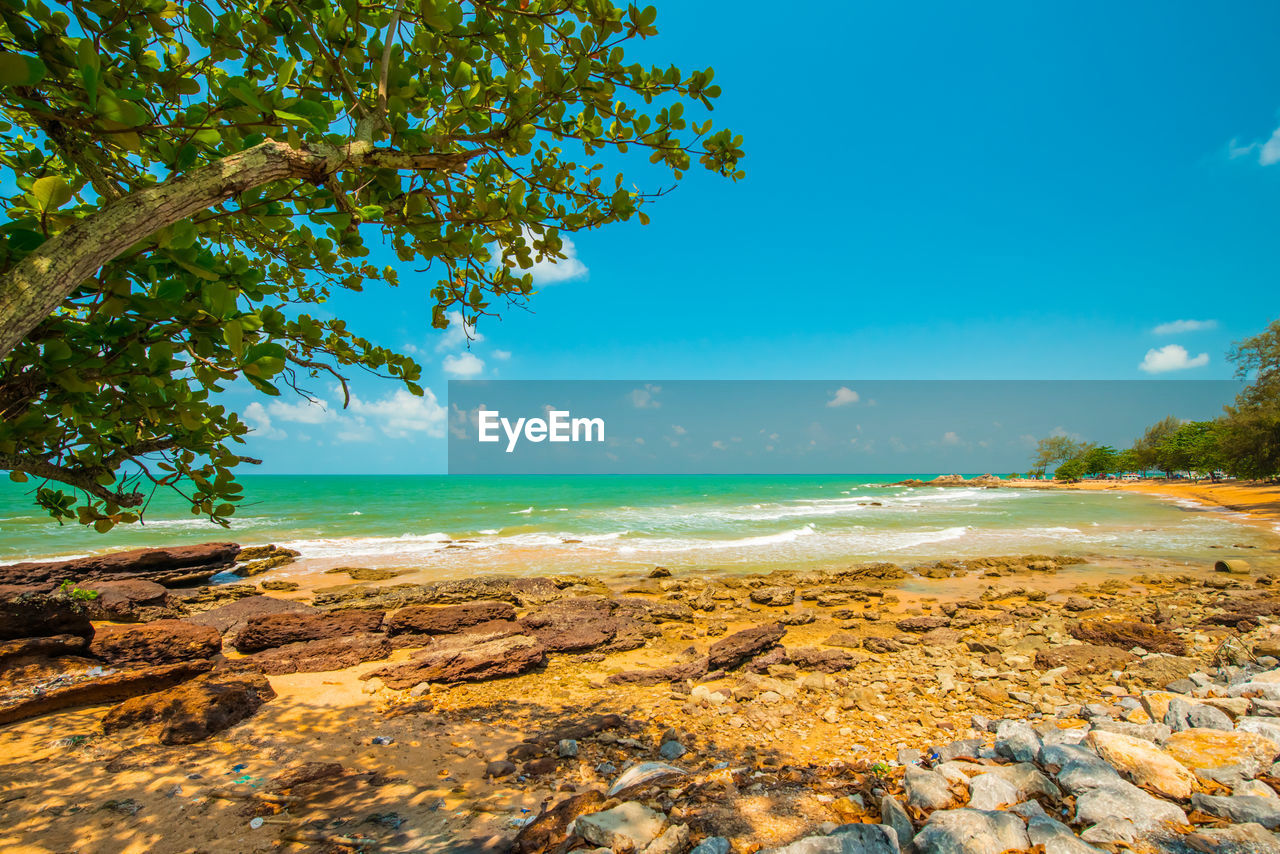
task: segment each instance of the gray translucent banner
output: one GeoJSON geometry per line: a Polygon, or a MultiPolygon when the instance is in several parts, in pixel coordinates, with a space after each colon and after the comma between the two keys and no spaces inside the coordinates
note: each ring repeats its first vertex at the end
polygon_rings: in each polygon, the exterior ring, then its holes
{"type": "Polygon", "coordinates": [[[1149,425],[1170,414],[1186,421],[1216,418],[1242,386],[1228,381],[682,381],[449,381],[449,473],[454,474],[743,474],[1006,473],[1027,471],[1036,440],[1053,434],[1126,449],[1149,425]]]}

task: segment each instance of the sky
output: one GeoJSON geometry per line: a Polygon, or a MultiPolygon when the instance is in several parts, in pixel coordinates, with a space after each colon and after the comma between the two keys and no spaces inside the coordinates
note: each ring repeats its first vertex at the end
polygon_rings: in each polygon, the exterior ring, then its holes
{"type": "MultiPolygon", "coordinates": [[[[469,348],[460,329],[430,329],[432,278],[402,264],[401,286],[338,295],[325,307],[361,335],[414,355],[423,365],[427,395],[416,399],[390,381],[356,378],[352,405],[343,412],[332,389],[316,387],[317,404],[235,390],[226,401],[257,428],[246,453],[263,458],[262,473],[442,473],[446,467],[448,379],[667,381],[693,379],[1228,379],[1227,349],[1280,316],[1276,268],[1280,198],[1280,5],[1171,3],[777,4],[659,1],[659,36],[634,48],[637,60],[717,70],[716,122],[744,135],[746,177],[737,183],[694,169],[678,189],[647,208],[652,224],[626,223],[572,236],[569,260],[537,270],[538,292],[526,308],[483,319],[469,348]]],[[[639,157],[633,171],[639,183],[658,183],[639,157]]]]}

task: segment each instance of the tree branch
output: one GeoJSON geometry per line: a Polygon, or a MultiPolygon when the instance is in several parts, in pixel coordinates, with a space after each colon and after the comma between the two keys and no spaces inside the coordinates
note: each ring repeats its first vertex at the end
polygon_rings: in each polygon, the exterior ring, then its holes
{"type": "Polygon", "coordinates": [[[146,499],[141,492],[125,493],[114,492],[99,484],[91,474],[76,472],[49,462],[33,458],[7,454],[0,454],[0,470],[18,471],[37,477],[58,482],[78,488],[98,498],[115,504],[123,508],[139,507],[146,499]]]}

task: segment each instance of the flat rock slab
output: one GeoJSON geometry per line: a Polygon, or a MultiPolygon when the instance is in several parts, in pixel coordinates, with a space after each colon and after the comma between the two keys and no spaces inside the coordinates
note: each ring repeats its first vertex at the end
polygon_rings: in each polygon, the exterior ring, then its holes
{"type": "Polygon", "coordinates": [[[293,673],[320,672],[339,670],[366,662],[387,658],[391,654],[392,645],[386,636],[378,633],[359,633],[348,636],[329,638],[288,644],[255,654],[251,658],[264,673],[275,675],[293,673]]]}
{"type": "Polygon", "coordinates": [[[580,815],[575,824],[575,832],[592,844],[618,851],[641,851],[663,831],[667,823],[666,816],[636,801],[629,801],[602,812],[580,815]]]}
{"type": "Polygon", "coordinates": [[[737,632],[722,639],[711,645],[708,654],[709,668],[713,670],[729,670],[751,658],[774,647],[784,636],[786,629],[780,622],[759,625],[737,632]]]}
{"type": "Polygon", "coordinates": [[[1091,644],[1077,644],[1038,650],[1035,659],[1037,667],[1047,670],[1066,666],[1070,672],[1083,675],[1104,673],[1123,668],[1130,663],[1137,661],[1138,657],[1127,650],[1117,649],[1116,647],[1091,644]]]}
{"type": "Polygon", "coordinates": [[[110,710],[102,722],[104,732],[111,733],[137,726],[147,726],[161,743],[169,745],[194,743],[225,729],[252,715],[266,702],[274,698],[275,694],[265,676],[256,670],[242,669],[209,672],[181,685],[128,700],[110,710]]]}
{"type": "Polygon", "coordinates": [[[410,606],[394,612],[387,617],[386,626],[389,635],[410,634],[453,634],[473,626],[493,621],[515,621],[516,610],[510,602],[490,601],[479,601],[447,606],[410,606]]]}
{"type": "Polygon", "coordinates": [[[65,579],[111,579],[141,576],[164,585],[186,584],[204,580],[233,566],[240,549],[238,544],[225,542],[157,549],[136,549],[63,561],[18,563],[0,569],[0,584],[59,584],[65,579]]]}
{"type": "Polygon", "coordinates": [[[90,675],[77,681],[45,689],[37,695],[27,694],[0,698],[0,725],[28,719],[64,709],[120,702],[144,694],[168,688],[190,679],[213,668],[211,662],[204,660],[107,672],[97,675],[90,675]]]}
{"type": "Polygon", "coordinates": [[[64,595],[29,586],[2,585],[0,589],[0,640],[50,636],[68,634],[89,638],[94,631],[85,607],[80,603],[64,595]]]}
{"type": "Polygon", "coordinates": [[[389,687],[396,689],[407,689],[424,682],[462,682],[516,675],[541,664],[545,658],[545,648],[534,638],[524,635],[514,635],[472,644],[466,634],[449,637],[457,642],[450,644],[438,644],[419,653],[412,661],[379,669],[363,675],[361,679],[380,678],[389,687]]]}
{"type": "Polygon", "coordinates": [[[90,654],[111,664],[140,663],[160,664],[210,658],[221,651],[221,635],[215,628],[188,621],[165,619],[136,625],[104,626],[97,629],[89,647],[90,654]]]}
{"type": "Polygon", "coordinates": [[[255,615],[247,618],[235,637],[234,646],[238,652],[249,653],[296,643],[346,637],[355,634],[375,632],[381,628],[384,616],[380,610],[347,610],[316,613],[280,613],[255,615]]]}
{"type": "Polygon", "coordinates": [[[1138,646],[1150,652],[1168,653],[1177,656],[1185,655],[1187,645],[1179,636],[1168,630],[1150,624],[1129,620],[1110,621],[1096,620],[1086,620],[1070,625],[1069,630],[1072,636],[1081,641],[1128,650],[1138,646]]]}
{"type": "Polygon", "coordinates": [[[318,609],[301,602],[259,595],[243,597],[186,618],[190,622],[213,627],[230,639],[252,618],[257,616],[282,613],[299,614],[318,613],[318,609]]]}

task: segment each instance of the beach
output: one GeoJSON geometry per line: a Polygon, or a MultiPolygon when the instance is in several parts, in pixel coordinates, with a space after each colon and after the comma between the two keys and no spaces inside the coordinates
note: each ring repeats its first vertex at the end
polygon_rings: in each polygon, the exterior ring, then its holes
{"type": "MultiPolygon", "coordinates": [[[[304,850],[457,851],[556,851],[567,822],[544,834],[549,807],[609,789],[628,768],[663,762],[681,773],[638,786],[629,797],[695,840],[724,836],[736,852],[778,847],[833,825],[884,820],[884,796],[914,803],[907,777],[917,758],[995,750],[997,721],[1026,721],[1046,733],[1113,722],[1119,729],[1149,726],[1146,698],[1211,667],[1226,637],[1236,633],[1259,654],[1274,647],[1272,581],[1280,577],[1270,488],[1172,486],[1151,498],[1128,494],[1149,484],[1119,486],[1146,517],[1108,509],[1115,496],[1070,490],[1032,496],[1009,489],[866,487],[879,499],[839,493],[824,503],[809,483],[801,500],[752,501],[738,515],[816,514],[873,513],[897,498],[897,512],[919,518],[931,504],[951,505],[983,543],[998,542],[1015,506],[1017,527],[1063,527],[1064,549],[977,553],[960,538],[908,545],[892,560],[815,560],[789,567],[794,540],[762,542],[754,530],[745,559],[704,566],[709,548],[659,564],[594,550],[591,571],[538,571],[586,542],[524,548],[537,565],[515,574],[481,558],[470,573],[425,572],[421,554],[364,564],[279,550],[225,551],[244,575],[220,585],[166,588],[145,602],[114,595],[87,651],[10,659],[4,672],[9,698],[53,674],[163,666],[184,656],[156,652],[205,625],[219,648],[212,675],[262,669],[271,695],[244,716],[190,743],[168,743],[150,695],[156,723],[113,728],[117,705],[92,704],[36,715],[0,727],[0,842],[6,850],[144,852],[304,850]],[[1139,545],[1072,534],[1097,507],[1109,512],[1107,538],[1132,529],[1139,545]],[[1067,525],[1042,526],[1030,498],[1052,511],[1077,506],[1067,525]],[[1134,653],[1130,624],[1152,648],[1134,653]],[[1219,557],[1234,562],[1234,572],[1216,571],[1219,557]],[[253,620],[261,639],[241,637],[253,620]],[[1179,555],[1162,538],[1192,550],[1179,555]]],[[[435,543],[428,555],[481,555],[481,550],[435,543]]],[[[616,803],[601,793],[583,801],[593,812],[616,803]]],[[[209,719],[198,704],[182,712],[206,727],[209,719]]],[[[947,526],[948,518],[931,517],[919,527],[947,526]]],[[[912,810],[918,825],[933,812],[912,810]]]]}

